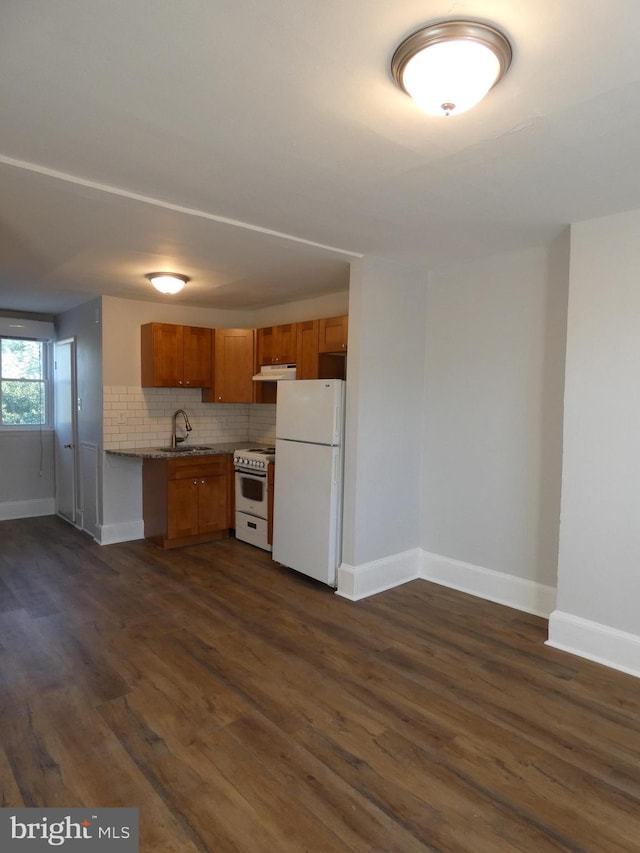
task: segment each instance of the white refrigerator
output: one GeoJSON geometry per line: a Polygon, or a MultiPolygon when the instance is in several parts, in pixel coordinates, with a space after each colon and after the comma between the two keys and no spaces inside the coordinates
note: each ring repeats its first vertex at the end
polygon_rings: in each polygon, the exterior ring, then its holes
{"type": "Polygon", "coordinates": [[[336,571],[341,559],[344,411],[345,383],[341,379],[301,380],[278,383],[276,414],[276,442],[272,557],[275,561],[332,586],[336,586],[336,571]]]}

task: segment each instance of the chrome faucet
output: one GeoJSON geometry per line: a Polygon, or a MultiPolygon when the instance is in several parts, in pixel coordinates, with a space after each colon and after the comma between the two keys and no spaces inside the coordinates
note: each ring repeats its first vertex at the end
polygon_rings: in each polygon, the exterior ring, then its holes
{"type": "Polygon", "coordinates": [[[192,429],[187,413],[182,409],[180,409],[175,411],[172,417],[172,424],[171,447],[175,448],[177,444],[185,441],[188,436],[178,437],[176,435],[177,424],[176,423],[176,419],[179,414],[183,416],[187,433],[191,431],[192,429]]]}

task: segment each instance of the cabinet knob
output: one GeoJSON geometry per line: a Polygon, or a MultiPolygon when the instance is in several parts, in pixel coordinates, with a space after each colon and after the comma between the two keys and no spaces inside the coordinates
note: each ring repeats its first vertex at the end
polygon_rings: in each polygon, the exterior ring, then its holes
{"type": "Polygon", "coordinates": [[[178,385],[182,385],[183,383],[183,381],[182,380],[178,380],[178,385]]]}
{"type": "Polygon", "coordinates": [[[222,396],[218,396],[218,400],[221,401],[222,401],[222,396]]]}
{"type": "Polygon", "coordinates": [[[189,379],[188,381],[187,379],[185,382],[186,385],[189,385],[190,383],[189,379]]]}
{"type": "Polygon", "coordinates": [[[71,444],[65,444],[62,446],[66,449],[69,449],[73,447],[73,445],[71,444]]]}
{"type": "Polygon", "coordinates": [[[200,481],[203,486],[205,484],[205,480],[202,480],[200,481]]]}
{"type": "Polygon", "coordinates": [[[196,481],[195,479],[193,482],[194,485],[197,485],[198,483],[197,479],[196,481]]]}

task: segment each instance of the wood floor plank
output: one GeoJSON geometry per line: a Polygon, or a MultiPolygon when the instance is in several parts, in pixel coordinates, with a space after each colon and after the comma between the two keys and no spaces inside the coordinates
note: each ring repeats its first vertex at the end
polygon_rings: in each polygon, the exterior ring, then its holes
{"type": "Polygon", "coordinates": [[[185,838],[199,850],[231,851],[253,849],[260,853],[278,849],[277,839],[261,822],[251,805],[233,782],[208,766],[206,777],[199,773],[198,762],[188,762],[158,733],[159,725],[152,728],[146,716],[133,709],[126,698],[104,704],[100,708],[100,713],[152,788],[170,808],[173,815],[179,821],[185,838]]]}
{"type": "Polygon", "coordinates": [[[228,732],[235,738],[260,762],[267,766],[279,785],[291,799],[300,803],[313,812],[343,840],[346,848],[382,851],[402,850],[406,853],[424,851],[424,846],[368,798],[363,796],[301,745],[284,735],[280,729],[263,716],[251,714],[240,718],[228,727],[228,732]]]}
{"type": "Polygon", "coordinates": [[[166,552],[142,540],[101,547],[58,518],[0,521],[0,805],[132,805],[141,808],[141,852],[334,853],[339,851],[413,853],[552,853],[639,853],[640,829],[640,681],[545,646],[546,621],[419,580],[355,604],[335,596],[330,589],[273,563],[269,554],[232,539],[166,552]]]}
{"type": "Polygon", "coordinates": [[[129,706],[142,712],[148,708],[153,708],[155,718],[175,727],[174,737],[181,742],[188,743],[204,731],[211,731],[227,725],[251,709],[249,704],[223,680],[210,671],[205,670],[170,636],[158,641],[140,644],[130,652],[130,659],[136,667],[139,675],[136,686],[128,694],[129,706]]]}
{"type": "Polygon", "coordinates": [[[2,720],[3,739],[8,743],[7,754],[25,805],[32,806],[138,807],[140,812],[140,827],[147,849],[170,852],[182,850],[192,852],[203,849],[187,838],[179,821],[145,779],[94,708],[88,705],[85,694],[71,687],[64,690],[51,692],[43,699],[31,700],[26,706],[26,714],[2,720]]]}
{"type": "Polygon", "coordinates": [[[321,819],[316,813],[316,807],[308,808],[302,800],[279,785],[267,762],[257,760],[240,741],[230,737],[226,730],[219,730],[188,747],[191,762],[202,768],[202,772],[210,776],[209,766],[213,766],[250,804],[256,815],[262,831],[266,829],[274,840],[272,849],[295,852],[304,849],[325,851],[329,853],[342,853],[350,849],[344,838],[334,833],[332,826],[321,819]]]}
{"type": "Polygon", "coordinates": [[[15,777],[4,748],[0,746],[0,808],[23,808],[25,804],[21,794],[15,777]]]}

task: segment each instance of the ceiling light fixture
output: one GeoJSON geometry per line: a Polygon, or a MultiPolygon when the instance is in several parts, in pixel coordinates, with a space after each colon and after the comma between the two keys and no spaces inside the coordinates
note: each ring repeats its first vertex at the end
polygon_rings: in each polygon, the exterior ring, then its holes
{"type": "Polygon", "coordinates": [[[505,36],[496,29],[487,25],[465,21],[448,21],[434,24],[417,31],[400,44],[393,56],[391,66],[392,76],[399,87],[413,98],[419,107],[432,114],[446,116],[463,112],[477,104],[502,77],[509,68],[512,57],[511,47],[505,36]]]}
{"type": "Polygon", "coordinates": [[[145,276],[157,290],[164,294],[175,294],[179,292],[190,279],[184,275],[166,272],[149,273],[145,276]]]}

